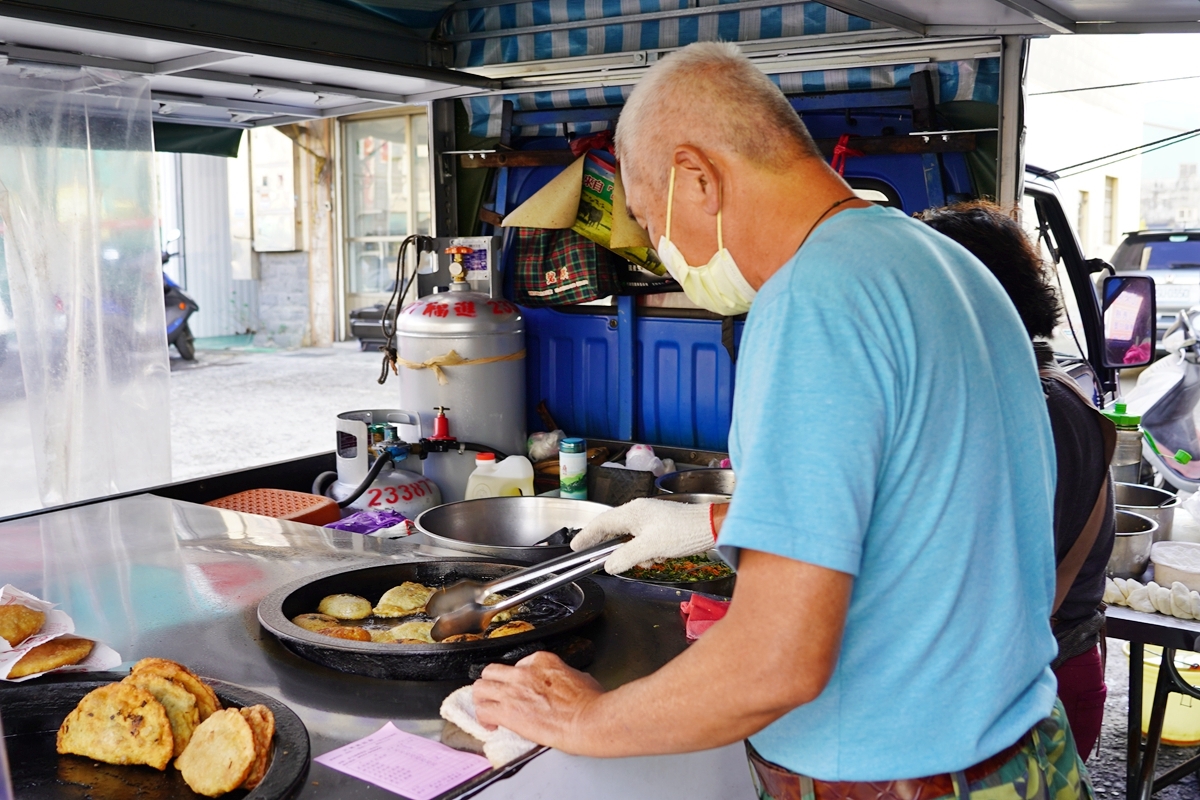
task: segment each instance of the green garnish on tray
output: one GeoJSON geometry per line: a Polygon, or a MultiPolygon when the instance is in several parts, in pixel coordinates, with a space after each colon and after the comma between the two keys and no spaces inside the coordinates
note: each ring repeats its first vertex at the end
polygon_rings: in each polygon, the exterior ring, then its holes
{"type": "Polygon", "coordinates": [[[626,577],[641,580],[664,582],[692,582],[707,581],[727,577],[734,574],[734,570],[728,565],[722,562],[713,560],[704,554],[685,557],[668,559],[647,567],[635,567],[622,574],[626,577]]]}

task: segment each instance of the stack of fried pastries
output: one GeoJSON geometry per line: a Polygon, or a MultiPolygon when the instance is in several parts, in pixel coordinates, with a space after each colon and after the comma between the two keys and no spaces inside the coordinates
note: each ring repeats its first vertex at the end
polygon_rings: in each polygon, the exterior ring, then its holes
{"type": "Polygon", "coordinates": [[[239,788],[253,789],[262,781],[270,762],[275,723],[273,714],[265,705],[224,709],[213,690],[183,665],[163,659],[143,658],[122,681],[97,688],[84,697],[64,721],[57,734],[57,749],[60,754],[75,754],[107,763],[124,765],[143,764],[164,771],[172,757],[186,784],[197,793],[213,798],[239,788]]]}

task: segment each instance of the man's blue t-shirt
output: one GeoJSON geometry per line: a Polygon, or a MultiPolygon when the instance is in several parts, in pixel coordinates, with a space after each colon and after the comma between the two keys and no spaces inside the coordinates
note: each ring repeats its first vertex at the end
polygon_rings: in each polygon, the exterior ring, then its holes
{"type": "Polygon", "coordinates": [[[766,760],[821,780],[875,780],[917,777],[965,769],[1012,745],[1051,710],[1057,683],[1048,666],[1057,649],[1049,624],[1054,587],[1052,516],[1055,470],[1052,433],[1030,343],[1010,299],[992,275],[961,246],[895,210],[875,207],[842,211],[818,227],[793,258],[760,289],[748,318],[739,354],[730,449],[738,486],[718,541],[723,548],[746,548],[777,554],[856,576],[839,658],[824,692],[750,738],[766,760]]]}

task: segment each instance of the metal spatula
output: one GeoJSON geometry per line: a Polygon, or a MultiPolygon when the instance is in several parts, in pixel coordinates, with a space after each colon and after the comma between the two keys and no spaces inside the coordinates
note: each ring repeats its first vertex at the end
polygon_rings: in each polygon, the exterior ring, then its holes
{"type": "Polygon", "coordinates": [[[430,636],[437,642],[451,636],[468,633],[483,633],[495,615],[601,569],[607,557],[632,537],[626,535],[585,550],[559,557],[513,573],[501,579],[486,584],[478,581],[464,580],[435,591],[426,605],[426,613],[435,618],[430,636]],[[491,595],[541,580],[530,587],[493,605],[484,605],[482,601],[491,595]]]}

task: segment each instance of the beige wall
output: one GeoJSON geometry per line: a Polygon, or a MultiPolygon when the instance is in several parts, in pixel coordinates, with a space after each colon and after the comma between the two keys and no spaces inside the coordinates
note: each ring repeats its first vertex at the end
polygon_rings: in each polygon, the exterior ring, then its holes
{"type": "MultiPolygon", "coordinates": [[[[1038,96],[1040,92],[1127,82],[1138,57],[1118,40],[1099,36],[1057,37],[1032,40],[1027,83],[1026,124],[1026,163],[1054,170],[1143,143],[1143,107],[1135,88],[1116,89],[1038,96]]],[[[1141,158],[1137,157],[1057,181],[1064,208],[1080,239],[1085,256],[1109,258],[1125,232],[1139,229],[1140,214],[1141,158]],[[1105,241],[1104,201],[1107,177],[1116,180],[1116,201],[1111,241],[1105,241]],[[1087,192],[1088,201],[1081,228],[1080,224],[1081,192],[1087,192]]]]}

